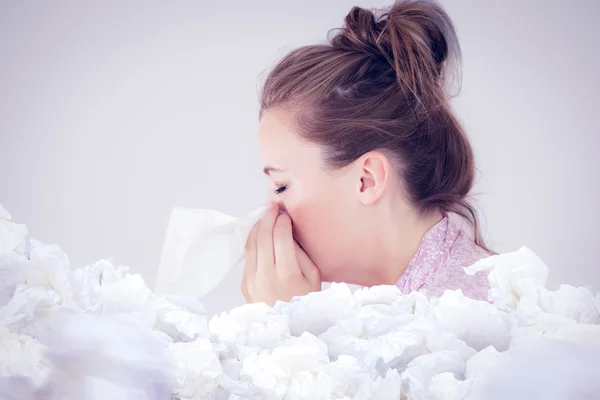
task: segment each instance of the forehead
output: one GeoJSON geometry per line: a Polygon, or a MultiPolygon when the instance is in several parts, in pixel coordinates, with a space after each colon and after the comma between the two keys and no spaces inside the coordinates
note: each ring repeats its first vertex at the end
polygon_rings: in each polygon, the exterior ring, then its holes
{"type": "Polygon", "coordinates": [[[311,143],[300,137],[298,133],[292,117],[288,112],[279,110],[267,110],[261,119],[259,129],[259,148],[261,161],[263,168],[268,166],[287,170],[292,170],[298,168],[306,168],[311,165],[316,166],[320,164],[321,154],[319,147],[311,143]]]}

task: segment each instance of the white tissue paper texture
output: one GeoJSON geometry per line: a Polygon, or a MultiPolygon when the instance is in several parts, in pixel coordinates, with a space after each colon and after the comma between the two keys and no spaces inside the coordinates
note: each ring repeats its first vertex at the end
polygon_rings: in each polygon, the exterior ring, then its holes
{"type": "MultiPolygon", "coordinates": [[[[106,260],[74,270],[59,247],[30,239],[24,226],[13,223],[8,213],[0,207],[0,399],[113,399],[182,399],[413,399],[417,400],[569,398],[592,399],[600,390],[596,373],[600,368],[600,331],[599,298],[586,289],[564,285],[552,292],[544,287],[549,269],[528,249],[484,259],[466,270],[470,273],[488,271],[490,284],[489,302],[471,300],[458,291],[448,291],[438,298],[429,298],[417,291],[404,296],[394,285],[365,288],[352,292],[346,284],[332,284],[331,288],[269,307],[264,304],[248,304],[208,319],[201,303],[194,296],[158,295],[146,287],[142,278],[106,260]]],[[[231,253],[213,261],[227,263],[214,269],[226,270],[239,255],[231,253]]],[[[244,242],[242,229],[228,227],[225,231],[240,236],[230,243],[244,242]]]]}
{"type": "Polygon", "coordinates": [[[230,270],[238,266],[243,265],[246,239],[252,227],[265,211],[264,207],[254,211],[244,218],[235,218],[213,210],[205,209],[194,209],[175,207],[171,214],[163,247],[156,285],[156,294],[174,294],[199,298],[207,294],[221,282],[230,270]]]}

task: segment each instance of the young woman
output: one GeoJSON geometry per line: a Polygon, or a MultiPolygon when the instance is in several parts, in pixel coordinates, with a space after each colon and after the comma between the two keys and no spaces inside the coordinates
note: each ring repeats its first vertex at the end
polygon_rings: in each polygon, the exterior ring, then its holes
{"type": "Polygon", "coordinates": [[[366,286],[396,284],[404,293],[424,289],[430,295],[440,295],[447,289],[460,289],[471,298],[486,299],[488,287],[487,276],[467,276],[462,269],[489,255],[479,232],[475,210],[468,201],[475,173],[473,152],[462,128],[450,108],[446,87],[453,72],[451,68],[461,57],[455,29],[441,6],[427,1],[399,1],[385,13],[354,7],[345,18],[345,24],[326,44],[301,47],[284,57],[266,79],[261,100],[259,144],[263,168],[273,187],[268,210],[249,235],[242,291],[249,302],[265,302],[269,304],[321,289],[321,281],[344,282],[366,286]],[[463,231],[460,217],[470,223],[471,230],[463,231]]]}

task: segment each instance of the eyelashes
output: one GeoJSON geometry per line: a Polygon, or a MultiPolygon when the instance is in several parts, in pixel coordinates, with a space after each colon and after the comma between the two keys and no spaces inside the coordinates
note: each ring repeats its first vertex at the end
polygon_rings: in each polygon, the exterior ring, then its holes
{"type": "Polygon", "coordinates": [[[281,186],[274,190],[275,194],[277,194],[278,195],[284,193],[287,188],[287,186],[285,185],[283,186],[281,186]]]}

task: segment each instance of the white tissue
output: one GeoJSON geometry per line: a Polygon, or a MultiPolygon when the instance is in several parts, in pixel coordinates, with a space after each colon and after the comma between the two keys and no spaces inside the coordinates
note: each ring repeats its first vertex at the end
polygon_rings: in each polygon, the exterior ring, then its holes
{"type": "Polygon", "coordinates": [[[510,344],[511,330],[514,321],[511,315],[501,311],[490,303],[474,300],[464,296],[460,290],[446,291],[440,298],[438,303],[430,312],[430,318],[444,331],[453,333],[470,346],[477,350],[481,350],[489,346],[493,346],[502,351],[506,350],[510,344]]]}
{"type": "Polygon", "coordinates": [[[367,288],[361,288],[354,292],[354,296],[362,306],[374,304],[380,304],[389,305],[400,297],[401,293],[399,287],[392,285],[383,285],[367,288]]]}
{"type": "Polygon", "coordinates": [[[516,252],[496,255],[481,260],[464,270],[469,275],[473,275],[480,271],[484,271],[489,273],[488,279],[490,284],[488,299],[498,305],[502,305],[515,309],[521,298],[526,297],[537,300],[538,296],[538,289],[546,286],[548,275],[548,268],[539,257],[525,246],[516,252]]]}
{"type": "Polygon", "coordinates": [[[250,355],[244,359],[241,376],[247,376],[258,390],[268,397],[292,399],[329,399],[333,390],[333,383],[331,377],[326,373],[325,368],[329,361],[326,344],[309,333],[304,333],[300,337],[288,339],[285,343],[271,351],[262,351],[254,355],[250,355]]]}
{"type": "Polygon", "coordinates": [[[492,346],[490,346],[473,355],[466,363],[466,377],[469,379],[475,379],[479,377],[485,376],[495,367],[505,360],[506,353],[499,352],[492,346]]]}
{"type": "Polygon", "coordinates": [[[568,399],[593,400],[597,399],[600,391],[600,381],[597,376],[600,369],[600,348],[573,344],[560,341],[544,339],[534,342],[531,346],[518,351],[506,353],[504,359],[484,375],[474,381],[467,400],[498,400],[510,399],[518,400],[533,399],[556,400],[568,399]]]}
{"type": "Polygon", "coordinates": [[[179,342],[186,342],[193,341],[199,338],[206,338],[210,336],[206,312],[201,304],[190,298],[184,298],[173,296],[165,297],[154,297],[146,303],[147,307],[142,314],[149,323],[148,327],[165,333],[173,340],[179,342]]]}
{"type": "Polygon", "coordinates": [[[25,255],[27,247],[26,237],[28,232],[26,226],[21,224],[16,224],[12,222],[10,213],[0,205],[0,261],[5,260],[8,256],[15,257],[16,253],[20,255],[25,255]]]}
{"type": "Polygon", "coordinates": [[[278,315],[269,307],[263,303],[254,303],[245,305],[231,310],[230,312],[215,316],[210,320],[209,325],[210,331],[222,342],[228,344],[238,344],[246,346],[268,349],[272,349],[277,346],[284,340],[290,337],[289,319],[284,316],[278,315]]]}
{"type": "Polygon", "coordinates": [[[404,392],[402,388],[402,383],[400,374],[395,369],[390,369],[382,376],[377,376],[371,380],[367,380],[355,397],[356,400],[368,400],[372,399],[385,400],[396,400],[400,398],[404,392]]]}
{"type": "Polygon", "coordinates": [[[198,338],[193,342],[172,344],[169,349],[170,354],[175,364],[175,380],[173,389],[173,393],[177,396],[187,399],[203,399],[217,388],[219,381],[223,374],[223,369],[212,343],[208,339],[202,338],[198,338]]]}
{"type": "Polygon", "coordinates": [[[305,331],[318,335],[324,332],[332,326],[339,320],[354,314],[359,309],[359,304],[348,286],[344,284],[333,283],[327,291],[322,291],[314,292],[302,297],[294,298],[289,304],[279,303],[285,306],[283,313],[287,316],[290,322],[290,329],[293,334],[298,335],[305,331]],[[322,306],[327,303],[327,307],[322,306]]]}
{"type": "Polygon", "coordinates": [[[40,339],[47,347],[47,360],[54,367],[49,379],[53,399],[124,399],[136,397],[143,399],[161,399],[170,394],[172,378],[169,373],[169,359],[165,350],[165,343],[130,316],[121,314],[107,317],[80,315],[76,317],[65,319],[56,332],[52,332],[40,339]]]}
{"type": "Polygon", "coordinates": [[[565,324],[552,333],[546,335],[546,337],[572,343],[586,345],[600,348],[600,325],[592,324],[565,324]]]}
{"type": "Polygon", "coordinates": [[[545,295],[540,298],[540,307],[547,312],[554,313],[577,320],[580,323],[600,324],[600,313],[596,306],[592,292],[587,288],[580,287],[578,288],[568,285],[562,284],[555,292],[550,292],[543,288],[539,291],[545,295]]]}
{"type": "Polygon", "coordinates": [[[9,376],[13,375],[29,377],[34,383],[39,385],[46,380],[50,372],[50,368],[42,363],[44,347],[38,341],[31,337],[26,335],[20,335],[9,331],[7,328],[0,326],[0,376],[9,376]]]}
{"type": "Polygon", "coordinates": [[[408,367],[402,376],[404,390],[408,392],[410,399],[426,399],[430,393],[433,378],[443,373],[451,373],[457,380],[463,380],[465,367],[462,357],[455,352],[446,350],[421,356],[410,362],[408,367]]]}
{"type": "Polygon", "coordinates": [[[156,294],[174,294],[199,298],[207,294],[222,281],[229,271],[235,267],[243,264],[245,241],[252,227],[264,212],[264,208],[257,209],[244,218],[235,218],[216,211],[204,209],[192,209],[176,207],[171,214],[165,239],[157,279],[156,294]]]}
{"type": "Polygon", "coordinates": [[[431,380],[431,384],[428,391],[419,393],[410,397],[413,400],[423,399],[424,400],[463,400],[468,398],[467,395],[472,382],[468,381],[461,381],[456,378],[452,372],[444,372],[434,376],[431,380]]]}

